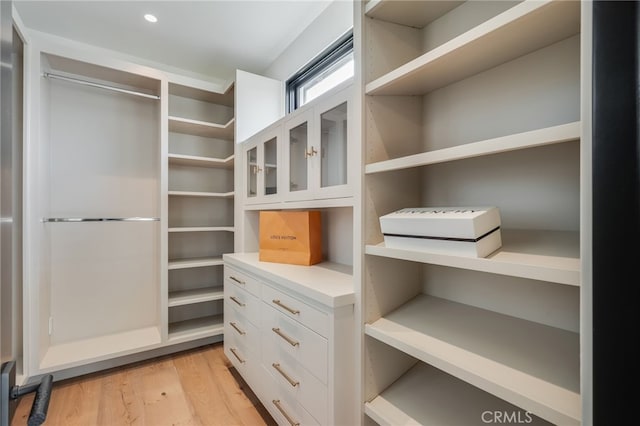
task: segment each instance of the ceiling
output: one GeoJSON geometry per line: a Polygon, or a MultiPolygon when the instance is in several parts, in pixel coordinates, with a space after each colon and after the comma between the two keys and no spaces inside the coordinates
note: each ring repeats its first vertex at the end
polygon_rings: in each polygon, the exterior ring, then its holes
{"type": "Polygon", "coordinates": [[[193,1],[123,0],[102,1],[94,0],[57,1],[14,0],[14,4],[26,26],[30,28],[113,50],[203,75],[215,77],[227,80],[232,79],[236,68],[255,73],[259,73],[268,67],[307,26],[330,4],[332,0],[207,0],[193,1]],[[157,23],[149,23],[142,18],[145,13],[153,13],[158,19],[157,23]]]}

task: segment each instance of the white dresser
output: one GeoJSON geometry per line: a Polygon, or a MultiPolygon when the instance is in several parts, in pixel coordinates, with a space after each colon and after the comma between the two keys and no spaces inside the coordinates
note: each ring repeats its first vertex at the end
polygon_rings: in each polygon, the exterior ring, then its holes
{"type": "Polygon", "coordinates": [[[257,253],[224,255],[224,352],[277,422],[282,425],[351,425],[357,423],[358,404],[355,397],[357,388],[355,369],[355,331],[353,278],[349,267],[327,262],[308,267],[264,262],[259,262],[257,253]]]}

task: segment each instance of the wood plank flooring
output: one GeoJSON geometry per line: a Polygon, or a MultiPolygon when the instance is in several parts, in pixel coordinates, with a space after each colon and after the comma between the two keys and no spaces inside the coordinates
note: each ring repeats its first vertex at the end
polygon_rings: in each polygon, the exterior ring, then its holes
{"type": "MultiPolygon", "coordinates": [[[[45,426],[117,426],[121,425],[154,426],[174,425],[187,426],[248,425],[276,425],[274,421],[224,355],[222,342],[188,351],[55,383],[45,426]]],[[[26,426],[33,398],[33,394],[22,397],[11,426],[26,426]]]]}

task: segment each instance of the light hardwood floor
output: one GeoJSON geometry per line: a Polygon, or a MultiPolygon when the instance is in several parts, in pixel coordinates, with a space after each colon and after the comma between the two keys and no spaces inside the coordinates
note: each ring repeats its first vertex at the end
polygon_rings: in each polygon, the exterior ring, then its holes
{"type": "MultiPolygon", "coordinates": [[[[55,383],[45,426],[90,426],[94,425],[107,426],[127,425],[152,426],[177,425],[185,426],[246,425],[275,425],[274,421],[224,355],[222,342],[180,353],[55,383]]],[[[22,397],[11,426],[26,426],[33,398],[33,394],[22,397]]]]}

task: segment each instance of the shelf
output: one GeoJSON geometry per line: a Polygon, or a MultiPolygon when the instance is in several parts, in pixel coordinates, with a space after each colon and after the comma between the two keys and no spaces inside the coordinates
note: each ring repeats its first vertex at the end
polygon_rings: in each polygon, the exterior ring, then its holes
{"type": "Polygon", "coordinates": [[[190,86],[186,86],[177,83],[169,82],[169,94],[177,96],[217,104],[233,107],[234,105],[234,84],[232,83],[228,85],[224,92],[214,90],[213,88],[203,89],[190,86]]]}
{"type": "Polygon", "coordinates": [[[501,230],[503,246],[486,258],[475,258],[436,253],[389,248],[383,243],[376,245],[367,245],[365,249],[366,254],[391,258],[465,269],[545,281],[569,285],[580,286],[579,236],[578,232],[558,231],[501,230]]]}
{"type": "Polygon", "coordinates": [[[169,260],[168,265],[168,270],[182,269],[191,268],[223,265],[224,263],[221,257],[209,257],[207,258],[195,258],[187,259],[169,260]]]}
{"type": "Polygon", "coordinates": [[[233,140],[234,136],[234,123],[235,119],[233,118],[224,124],[220,124],[184,118],[172,116],[169,116],[169,131],[172,132],[183,133],[198,136],[228,140],[233,140]]]}
{"type": "Polygon", "coordinates": [[[532,425],[547,423],[530,415],[526,417],[524,410],[451,376],[431,366],[419,362],[389,387],[371,401],[365,404],[365,413],[379,424],[385,426],[420,424],[424,425],[455,426],[480,424],[482,413],[487,411],[508,413],[519,412],[521,422],[532,425]]]}
{"type": "Polygon", "coordinates": [[[419,295],[395,311],[365,327],[366,334],[475,386],[558,424],[578,424],[580,419],[579,377],[580,373],[580,343],[578,334],[462,304],[424,295],[419,295]]]}
{"type": "Polygon", "coordinates": [[[370,95],[421,95],[476,74],[579,33],[580,29],[580,2],[564,1],[555,1],[527,0],[388,73],[366,85],[366,93],[370,95]]]}
{"type": "Polygon", "coordinates": [[[168,306],[173,307],[186,305],[210,301],[216,300],[220,300],[224,298],[222,287],[207,287],[207,288],[170,292],[168,306]]]}
{"type": "Polygon", "coordinates": [[[234,164],[234,156],[232,155],[224,159],[196,156],[177,154],[169,154],[168,157],[169,164],[174,165],[181,165],[201,167],[233,168],[234,164]]]}
{"type": "Polygon", "coordinates": [[[215,315],[211,316],[203,317],[177,322],[169,324],[169,341],[172,343],[176,343],[179,341],[186,341],[223,334],[223,315],[215,315]]]}
{"type": "Polygon", "coordinates": [[[92,362],[97,362],[146,350],[160,345],[161,339],[158,327],[148,327],[129,331],[53,345],[48,348],[40,364],[40,371],[44,373],[74,367],[92,362]]]}
{"type": "Polygon", "coordinates": [[[431,22],[452,10],[465,2],[463,1],[456,1],[452,0],[440,1],[429,1],[427,6],[424,2],[414,1],[404,1],[400,2],[391,0],[370,0],[365,7],[365,15],[372,18],[407,26],[422,28],[431,22]]]}
{"type": "Polygon", "coordinates": [[[577,140],[580,138],[580,121],[506,136],[423,153],[403,157],[370,164],[365,167],[365,173],[370,174],[410,168],[494,154],[577,140]]]}
{"type": "Polygon", "coordinates": [[[316,265],[306,266],[266,262],[260,262],[258,253],[235,253],[223,255],[225,263],[245,269],[262,278],[276,283],[286,288],[331,307],[336,307],[353,304],[356,300],[353,288],[353,276],[352,267],[331,262],[322,262],[316,265]]]}
{"type": "Polygon", "coordinates": [[[168,191],[168,196],[174,196],[197,197],[221,198],[232,198],[234,195],[234,191],[222,193],[205,192],[183,191],[168,191]]]}
{"type": "Polygon", "coordinates": [[[354,201],[353,197],[346,197],[342,198],[323,199],[303,201],[294,201],[276,202],[257,204],[247,204],[243,207],[245,211],[275,209],[308,209],[327,208],[350,207],[354,207],[354,201]]]}
{"type": "Polygon", "coordinates": [[[173,228],[168,228],[168,232],[172,233],[183,232],[234,232],[236,228],[232,227],[177,227],[173,228]]]}

